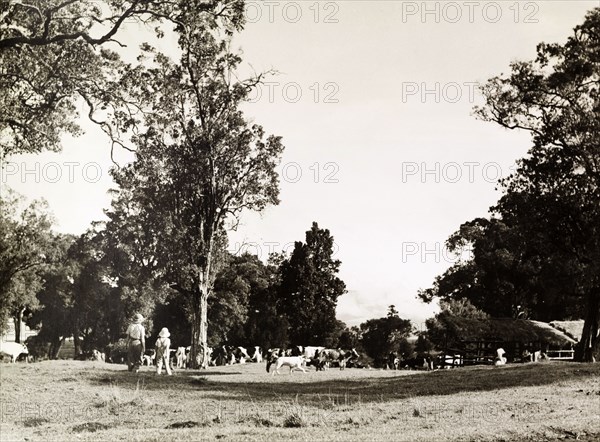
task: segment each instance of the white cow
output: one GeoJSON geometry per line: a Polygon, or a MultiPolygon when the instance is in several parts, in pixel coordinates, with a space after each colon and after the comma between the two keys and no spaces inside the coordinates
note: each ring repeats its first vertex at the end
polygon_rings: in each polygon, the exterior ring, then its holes
{"type": "Polygon", "coordinates": [[[263,359],[262,352],[261,348],[259,346],[255,346],[255,352],[254,350],[253,360],[258,363],[261,363],[263,359]]]}
{"type": "Polygon", "coordinates": [[[17,358],[21,354],[29,354],[28,350],[26,345],[14,342],[0,342],[0,354],[4,354],[10,356],[12,363],[15,363],[17,358]]]}
{"type": "Polygon", "coordinates": [[[176,351],[176,356],[175,354],[176,360],[176,367],[179,368],[185,368],[186,364],[187,355],[186,354],[186,347],[178,347],[176,351]]]}
{"type": "Polygon", "coordinates": [[[235,352],[236,359],[239,359],[240,364],[244,364],[246,361],[251,359],[245,347],[238,346],[236,351],[235,352]]]}
{"type": "Polygon", "coordinates": [[[306,372],[302,366],[304,361],[304,356],[281,356],[275,361],[276,367],[272,374],[273,376],[275,373],[280,374],[279,369],[284,366],[290,367],[290,376],[292,372],[295,369],[303,371],[305,374],[306,372]]]}
{"type": "Polygon", "coordinates": [[[105,353],[98,351],[100,350],[95,349],[92,351],[92,355],[93,359],[99,362],[105,362],[105,353]]]}
{"type": "Polygon", "coordinates": [[[314,358],[317,351],[320,352],[326,348],[322,346],[308,346],[304,348],[304,350],[303,354],[305,358],[310,360],[314,358]]]}

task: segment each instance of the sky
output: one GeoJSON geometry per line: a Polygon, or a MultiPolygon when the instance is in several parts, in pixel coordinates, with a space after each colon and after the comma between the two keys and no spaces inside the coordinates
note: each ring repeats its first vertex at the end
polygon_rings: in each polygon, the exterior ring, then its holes
{"type": "MultiPolygon", "coordinates": [[[[511,173],[517,159],[525,155],[531,142],[528,134],[504,130],[493,124],[475,119],[472,108],[482,101],[476,87],[491,77],[508,72],[511,61],[533,59],[539,42],[564,42],[589,9],[600,6],[600,1],[491,2],[311,1],[247,2],[246,11],[247,26],[231,45],[244,54],[239,76],[272,70],[276,71],[243,107],[247,117],[282,138],[286,147],[279,170],[281,182],[280,204],[259,214],[246,212],[238,229],[228,235],[231,252],[255,252],[265,261],[270,251],[291,250],[294,241],[302,240],[313,221],[330,230],[335,239],[335,257],[341,261],[340,275],[349,291],[338,300],[337,317],[350,325],[385,315],[390,304],[418,327],[436,312],[436,305],[423,304],[416,297],[418,290],[426,288],[457,259],[444,250],[444,241],[464,222],[485,215],[501,194],[496,188],[496,180],[511,173]]],[[[77,138],[64,137],[63,152],[13,156],[3,166],[0,190],[9,186],[29,199],[46,198],[55,217],[56,231],[82,234],[93,221],[105,219],[102,211],[110,207],[110,147],[103,133],[82,117],[81,124],[87,133],[77,138]]],[[[130,22],[119,39],[128,45],[123,54],[131,58],[148,31],[130,22]]],[[[168,37],[158,42],[161,50],[175,55],[173,40],[168,37]]],[[[117,150],[114,157],[122,164],[132,159],[129,153],[117,150]]]]}

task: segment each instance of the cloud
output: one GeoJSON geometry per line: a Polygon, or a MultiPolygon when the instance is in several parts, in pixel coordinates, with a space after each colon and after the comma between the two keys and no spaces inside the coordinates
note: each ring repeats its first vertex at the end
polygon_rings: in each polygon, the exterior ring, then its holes
{"type": "Polygon", "coordinates": [[[401,317],[412,321],[415,326],[420,327],[427,318],[431,317],[439,310],[437,304],[427,304],[415,301],[414,297],[400,294],[400,290],[396,289],[392,290],[386,289],[375,289],[368,292],[364,290],[349,290],[348,293],[339,298],[337,308],[337,317],[350,326],[358,325],[363,322],[369,319],[384,317],[387,314],[388,306],[394,304],[401,317]]]}

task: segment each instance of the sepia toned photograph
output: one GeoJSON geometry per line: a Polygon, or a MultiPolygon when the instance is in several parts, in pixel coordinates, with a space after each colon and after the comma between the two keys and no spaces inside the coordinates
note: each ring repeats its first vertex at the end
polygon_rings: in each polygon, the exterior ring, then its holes
{"type": "Polygon", "coordinates": [[[600,0],[393,1],[389,0],[0,0],[0,441],[460,441],[600,441],[600,0]]]}

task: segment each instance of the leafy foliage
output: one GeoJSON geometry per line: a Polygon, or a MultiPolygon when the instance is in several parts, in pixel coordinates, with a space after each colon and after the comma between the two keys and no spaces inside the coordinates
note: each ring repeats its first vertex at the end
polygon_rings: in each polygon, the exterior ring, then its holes
{"type": "Polygon", "coordinates": [[[85,103],[89,119],[101,127],[115,145],[126,147],[122,135],[133,129],[137,120],[133,117],[141,111],[137,103],[129,99],[122,87],[121,76],[126,68],[118,52],[108,48],[123,45],[117,40],[126,23],[135,23],[141,26],[154,26],[154,34],[158,39],[164,35],[163,27],[182,26],[183,16],[193,11],[195,18],[204,15],[206,21],[226,20],[234,27],[242,26],[238,11],[244,6],[240,0],[209,1],[119,0],[29,0],[25,2],[10,1],[0,4],[0,64],[3,68],[0,77],[0,160],[10,155],[26,152],[57,151],[61,149],[60,138],[63,134],[80,135],[82,130],[76,121],[79,117],[78,107],[85,103]]]}
{"type": "Polygon", "coordinates": [[[26,309],[34,307],[37,303],[35,292],[41,283],[39,269],[53,260],[53,236],[51,232],[52,218],[44,201],[35,201],[24,207],[24,199],[9,189],[4,196],[0,198],[0,328],[5,329],[8,318],[12,316],[19,320],[26,309]]]}
{"type": "Polygon", "coordinates": [[[494,316],[548,320],[585,316],[585,325],[579,358],[591,361],[593,352],[598,346],[598,326],[600,311],[600,152],[597,134],[600,129],[600,8],[595,8],[587,14],[585,22],[577,27],[564,45],[543,43],[538,46],[536,60],[511,64],[511,75],[492,78],[481,88],[487,104],[475,110],[479,117],[510,129],[521,129],[531,133],[533,144],[527,157],[519,161],[516,173],[501,182],[505,194],[491,211],[491,220],[477,219],[462,225],[459,231],[447,240],[450,248],[470,243],[473,250],[473,260],[458,263],[436,280],[432,288],[420,292],[421,298],[428,302],[435,297],[443,299],[468,299],[477,307],[494,316]]]}
{"type": "MultiPolygon", "coordinates": [[[[248,122],[238,107],[261,78],[235,80],[235,71],[242,58],[229,51],[230,36],[241,26],[242,11],[233,2],[226,8],[232,15],[217,18],[199,9],[184,7],[176,25],[182,57],[176,62],[145,44],[139,65],[128,68],[121,82],[130,97],[129,101],[138,103],[143,110],[141,125],[131,139],[136,149],[136,161],[119,170],[114,170],[113,176],[119,187],[115,194],[112,216],[124,223],[126,247],[134,251],[138,240],[148,245],[148,249],[142,250],[143,260],[154,265],[154,275],[184,296],[192,330],[192,360],[197,361],[196,354],[207,345],[208,303],[226,241],[227,222],[237,223],[243,210],[263,210],[268,204],[278,204],[278,175],[275,169],[283,150],[280,137],[266,135],[262,127],[248,122]]],[[[118,115],[119,123],[125,127],[137,124],[129,114],[118,115]]]]}
{"type": "Polygon", "coordinates": [[[405,348],[404,340],[409,336],[412,330],[412,326],[411,321],[400,318],[394,306],[390,305],[387,317],[368,320],[360,325],[360,329],[362,334],[362,344],[368,355],[375,360],[386,358],[389,353],[400,351],[401,347],[405,348]]]}
{"type": "MultiPolygon", "coordinates": [[[[333,344],[337,339],[332,337],[338,327],[335,316],[335,311],[338,298],[346,292],[345,283],[337,275],[341,262],[333,258],[333,237],[327,229],[320,229],[317,223],[313,222],[311,229],[306,232],[306,242],[296,242],[292,255],[281,263],[281,280],[279,304],[280,311],[286,316],[290,326],[290,344],[295,345],[321,345],[324,341],[333,344]]],[[[339,336],[341,330],[336,333],[339,336]]]]}

